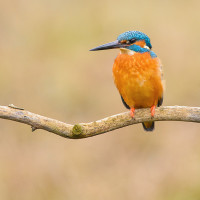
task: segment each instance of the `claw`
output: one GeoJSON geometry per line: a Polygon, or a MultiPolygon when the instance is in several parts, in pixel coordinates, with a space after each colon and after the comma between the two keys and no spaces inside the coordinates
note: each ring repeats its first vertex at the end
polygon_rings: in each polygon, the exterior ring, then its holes
{"type": "Polygon", "coordinates": [[[135,114],[134,115],[135,109],[136,108],[131,108],[130,111],[130,115],[133,119],[134,118],[135,114]]]}
{"type": "Polygon", "coordinates": [[[153,118],[155,114],[155,110],[156,106],[154,104],[151,108],[151,115],[153,118]]]}

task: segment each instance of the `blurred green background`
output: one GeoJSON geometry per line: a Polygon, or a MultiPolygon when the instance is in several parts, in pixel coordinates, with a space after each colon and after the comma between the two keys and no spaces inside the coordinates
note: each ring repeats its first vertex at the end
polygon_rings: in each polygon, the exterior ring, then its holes
{"type": "MultiPolygon", "coordinates": [[[[164,76],[166,80],[166,89],[164,97],[164,105],[174,105],[199,106],[200,94],[199,90],[200,84],[199,76],[200,70],[200,37],[200,1],[162,1],[156,0],[144,1],[127,0],[121,1],[57,0],[8,0],[0,2],[0,77],[1,105],[13,104],[33,112],[69,123],[87,122],[99,119],[111,115],[126,111],[122,104],[120,97],[112,79],[112,64],[119,50],[88,52],[92,47],[115,40],[118,35],[128,30],[141,30],[151,38],[153,49],[161,59],[164,67],[164,76]]],[[[41,130],[32,133],[30,127],[22,124],[5,120],[0,120],[0,199],[35,199],[39,200],[46,199],[95,200],[108,199],[167,200],[200,199],[200,125],[195,123],[173,122],[156,122],[156,127],[153,133],[144,132],[141,124],[131,126],[98,136],[81,140],[68,140],[41,130]]]]}

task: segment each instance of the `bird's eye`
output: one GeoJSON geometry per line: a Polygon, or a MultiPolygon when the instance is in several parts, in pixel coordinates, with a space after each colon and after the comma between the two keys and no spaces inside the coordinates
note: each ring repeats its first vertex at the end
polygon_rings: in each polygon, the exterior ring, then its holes
{"type": "Polygon", "coordinates": [[[130,39],[132,40],[128,40],[127,39],[126,44],[132,44],[137,40],[135,39],[130,39]]]}
{"type": "Polygon", "coordinates": [[[136,41],[136,39],[133,39],[129,40],[129,43],[132,44],[136,41]]]}

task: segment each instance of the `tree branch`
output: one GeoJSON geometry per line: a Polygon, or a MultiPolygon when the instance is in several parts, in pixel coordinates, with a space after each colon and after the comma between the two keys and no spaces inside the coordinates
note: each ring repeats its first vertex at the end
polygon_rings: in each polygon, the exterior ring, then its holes
{"type": "Polygon", "coordinates": [[[156,108],[155,115],[153,119],[150,113],[150,109],[136,109],[135,113],[135,117],[133,120],[130,116],[130,112],[126,112],[115,115],[96,121],[88,123],[81,123],[74,125],[68,124],[63,122],[26,111],[21,108],[17,107],[13,105],[8,106],[0,106],[0,118],[11,120],[26,124],[31,126],[33,132],[37,129],[42,129],[56,134],[60,136],[68,138],[75,139],[85,138],[101,134],[130,125],[139,123],[147,121],[175,121],[200,122],[200,107],[173,106],[167,106],[156,108]]]}

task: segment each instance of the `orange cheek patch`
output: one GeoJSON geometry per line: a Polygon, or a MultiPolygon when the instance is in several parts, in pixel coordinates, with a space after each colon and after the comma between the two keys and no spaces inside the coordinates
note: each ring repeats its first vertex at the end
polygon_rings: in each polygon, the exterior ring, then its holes
{"type": "Polygon", "coordinates": [[[123,44],[126,43],[127,41],[128,40],[123,40],[121,41],[119,42],[123,44]]]}
{"type": "Polygon", "coordinates": [[[144,48],[144,47],[146,44],[144,40],[138,40],[140,41],[136,41],[134,44],[139,46],[143,48],[144,48]]]}

